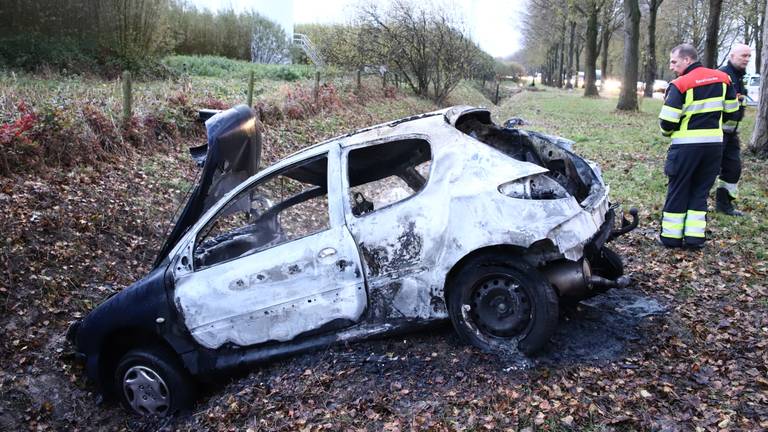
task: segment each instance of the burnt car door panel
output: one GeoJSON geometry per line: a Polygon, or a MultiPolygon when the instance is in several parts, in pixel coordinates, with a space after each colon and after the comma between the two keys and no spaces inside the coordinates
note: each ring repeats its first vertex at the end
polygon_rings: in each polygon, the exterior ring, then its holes
{"type": "Polygon", "coordinates": [[[342,160],[343,182],[345,201],[345,217],[350,230],[359,248],[364,266],[370,301],[370,316],[374,322],[392,319],[433,318],[445,316],[442,299],[438,292],[442,287],[433,286],[431,277],[440,240],[440,200],[430,196],[428,183],[432,162],[432,154],[429,141],[422,136],[414,135],[356,145],[344,150],[342,160]]]}
{"type": "Polygon", "coordinates": [[[367,305],[360,260],[354,240],[341,218],[337,196],[340,188],[337,174],[329,176],[329,172],[338,172],[338,149],[329,163],[327,155],[311,158],[258,180],[234,196],[197,233],[193,251],[194,272],[181,273],[176,280],[175,301],[184,316],[185,324],[197,342],[208,348],[217,348],[227,343],[248,346],[270,341],[288,341],[299,335],[316,331],[331,323],[337,328],[358,322],[367,305]]]}

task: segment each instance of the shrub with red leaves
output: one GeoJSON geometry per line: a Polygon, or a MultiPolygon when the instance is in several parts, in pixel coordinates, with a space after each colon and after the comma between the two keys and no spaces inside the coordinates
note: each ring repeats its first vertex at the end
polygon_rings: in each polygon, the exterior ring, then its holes
{"type": "Polygon", "coordinates": [[[37,160],[39,156],[39,148],[33,140],[31,132],[35,127],[37,123],[37,115],[27,107],[26,103],[23,100],[18,102],[17,107],[20,116],[9,123],[3,123],[0,127],[0,174],[7,175],[11,170],[11,166],[26,160],[32,162],[37,160]]]}
{"type": "Polygon", "coordinates": [[[310,116],[325,111],[332,111],[341,108],[343,105],[334,84],[326,83],[321,85],[318,91],[318,96],[316,101],[312,90],[300,85],[297,85],[287,91],[284,104],[284,111],[287,118],[292,119],[304,119],[310,116]]]}

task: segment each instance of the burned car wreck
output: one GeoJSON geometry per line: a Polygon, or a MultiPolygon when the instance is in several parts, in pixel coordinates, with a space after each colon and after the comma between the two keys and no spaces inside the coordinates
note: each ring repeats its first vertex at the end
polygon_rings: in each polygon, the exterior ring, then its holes
{"type": "Polygon", "coordinates": [[[558,323],[560,304],[587,298],[610,287],[627,285],[620,257],[604,246],[607,241],[634,228],[638,217],[619,225],[598,167],[574,154],[567,140],[494,124],[487,110],[461,106],[378,125],[311,146],[265,169],[258,170],[261,145],[257,119],[249,108],[241,106],[217,114],[207,121],[208,145],[192,152],[203,167],[201,177],[149,275],[104,302],[85,317],[72,324],[67,336],[85,362],[87,373],[105,395],[116,398],[138,414],[168,415],[192,404],[195,382],[215,374],[334,343],[399,332],[449,318],[461,339],[483,349],[534,353],[546,345],[558,323]]]}

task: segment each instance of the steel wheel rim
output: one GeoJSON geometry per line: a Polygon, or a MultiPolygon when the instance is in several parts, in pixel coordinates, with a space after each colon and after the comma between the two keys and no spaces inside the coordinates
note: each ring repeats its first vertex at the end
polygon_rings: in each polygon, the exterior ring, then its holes
{"type": "Polygon", "coordinates": [[[470,291],[470,295],[466,303],[470,306],[470,317],[475,325],[486,335],[502,338],[508,338],[524,334],[530,326],[532,321],[533,304],[530,295],[517,278],[508,274],[500,273],[487,276],[475,283],[470,291]]]}
{"type": "Polygon", "coordinates": [[[167,414],[170,406],[170,393],[168,387],[162,377],[152,369],[145,366],[137,365],[129,368],[124,374],[122,383],[125,399],[134,411],[142,415],[152,415],[163,416],[167,414]]]}

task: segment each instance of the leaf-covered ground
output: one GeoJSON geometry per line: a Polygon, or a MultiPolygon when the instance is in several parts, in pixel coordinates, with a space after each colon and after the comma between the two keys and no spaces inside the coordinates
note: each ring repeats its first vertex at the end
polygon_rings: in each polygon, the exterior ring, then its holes
{"type": "MultiPolygon", "coordinates": [[[[765,245],[766,195],[765,162],[746,158],[742,193],[746,218],[713,217],[709,244],[702,252],[660,250],[654,243],[665,186],[661,169],[666,145],[656,134],[655,115],[659,102],[644,100],[642,112],[631,115],[614,113],[615,99],[585,100],[571,93],[550,90],[521,93],[493,109],[496,121],[515,115],[527,119],[531,128],[574,138],[577,151],[600,163],[615,200],[638,207],[642,226],[612,244],[626,259],[626,269],[635,281],[629,289],[609,293],[563,313],[561,325],[547,352],[532,360],[494,356],[460,344],[449,325],[386,339],[335,347],[274,362],[221,385],[207,388],[190,416],[165,420],[138,420],[112,405],[96,406],[97,398],[63,339],[68,321],[89,311],[110,293],[129,284],[148,270],[170,218],[196,175],[182,144],[164,154],[137,155],[107,168],[83,168],[0,178],[0,231],[4,234],[0,264],[0,324],[4,337],[0,342],[0,430],[65,430],[324,430],[768,430],[768,292],[764,283],[767,269],[765,245]]],[[[265,157],[267,164],[305,145],[368,124],[433,109],[429,104],[403,98],[348,109],[302,121],[287,121],[265,132],[265,157]]]]}

